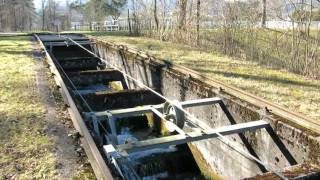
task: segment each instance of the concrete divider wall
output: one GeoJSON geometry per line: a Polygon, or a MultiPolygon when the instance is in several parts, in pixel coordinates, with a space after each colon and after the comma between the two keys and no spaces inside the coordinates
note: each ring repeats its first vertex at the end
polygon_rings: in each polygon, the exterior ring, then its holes
{"type": "MultiPolygon", "coordinates": [[[[274,138],[280,138],[289,152],[298,163],[309,163],[320,164],[320,139],[318,134],[281,117],[275,115],[260,108],[254,104],[249,103],[240,98],[229,95],[213,85],[202,82],[201,79],[194,78],[192,72],[187,74],[185,70],[180,70],[178,66],[172,65],[163,61],[152,58],[121,46],[117,46],[103,42],[97,39],[91,39],[97,43],[93,45],[97,54],[122,70],[149,86],[161,91],[163,95],[171,99],[184,100],[198,99],[217,96],[221,97],[234,117],[237,123],[263,119],[269,122],[277,136],[274,138]]],[[[194,142],[191,147],[195,149],[202,154],[202,159],[206,160],[209,169],[229,179],[237,179],[245,177],[250,177],[262,172],[258,165],[244,157],[217,139],[194,142]]],[[[266,130],[262,129],[254,132],[248,132],[244,134],[247,140],[247,146],[253,149],[260,159],[264,162],[280,170],[290,165],[279,148],[266,130]]],[[[188,109],[194,115],[213,128],[232,124],[231,123],[218,105],[188,109]]],[[[247,150],[245,143],[238,135],[227,136],[229,140],[233,141],[235,145],[247,150]]],[[[131,88],[137,87],[134,83],[128,81],[131,88]]]]}

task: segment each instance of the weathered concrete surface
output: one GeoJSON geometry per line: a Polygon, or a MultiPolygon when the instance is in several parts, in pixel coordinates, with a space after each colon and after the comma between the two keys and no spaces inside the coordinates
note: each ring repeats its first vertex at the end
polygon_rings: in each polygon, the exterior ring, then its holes
{"type": "MultiPolygon", "coordinates": [[[[204,83],[201,79],[193,77],[192,69],[187,74],[185,69],[180,71],[179,67],[127,49],[96,40],[94,47],[96,53],[111,63],[147,85],[161,91],[163,95],[171,99],[187,100],[219,96],[221,97],[235,118],[236,123],[238,123],[263,119],[269,122],[273,128],[275,134],[273,139],[265,129],[246,133],[242,138],[238,135],[228,136],[227,138],[233,141],[236,146],[241,147],[246,150],[251,148],[262,161],[278,169],[282,169],[296,163],[311,163],[320,164],[320,141],[318,132],[314,132],[287,119],[276,115],[263,109],[256,105],[238,97],[231,96],[213,84],[204,83]],[[279,149],[274,140],[278,140],[279,137],[289,152],[284,154],[290,154],[295,158],[290,163],[279,149]]],[[[263,172],[263,170],[256,163],[249,160],[221,142],[217,139],[212,140],[200,141],[193,144],[199,151],[212,169],[219,174],[229,179],[237,179],[246,177],[250,177],[263,172]]],[[[191,113],[213,128],[235,123],[228,120],[220,107],[217,105],[190,109],[191,113]]],[[[136,88],[135,84],[131,82],[128,88],[136,88]]]]}

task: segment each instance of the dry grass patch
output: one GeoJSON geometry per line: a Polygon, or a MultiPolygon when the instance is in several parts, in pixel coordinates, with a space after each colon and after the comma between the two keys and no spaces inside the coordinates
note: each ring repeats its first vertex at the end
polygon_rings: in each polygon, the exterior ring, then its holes
{"type": "Polygon", "coordinates": [[[46,133],[45,108],[41,102],[36,84],[35,73],[35,64],[31,54],[31,44],[28,36],[21,37],[0,37],[0,127],[0,177],[3,179],[14,177],[18,179],[51,179],[56,176],[55,165],[55,159],[53,145],[46,133]]]}

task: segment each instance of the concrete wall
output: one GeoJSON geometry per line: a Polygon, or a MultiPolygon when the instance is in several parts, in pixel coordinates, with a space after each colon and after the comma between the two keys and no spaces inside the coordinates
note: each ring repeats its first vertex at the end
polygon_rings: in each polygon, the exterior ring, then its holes
{"type": "MultiPolygon", "coordinates": [[[[119,47],[96,40],[94,47],[95,50],[100,56],[137,79],[142,81],[150,87],[156,88],[163,93],[163,95],[171,99],[186,100],[197,99],[211,97],[221,97],[235,118],[237,123],[245,122],[263,119],[269,122],[276,134],[275,138],[280,138],[289,152],[295,159],[299,163],[309,162],[317,164],[320,164],[320,143],[319,134],[309,131],[304,128],[271,113],[267,113],[262,109],[239,98],[228,95],[213,85],[206,84],[195,78],[187,74],[183,73],[179,69],[164,62],[150,58],[144,55],[138,55],[134,52],[129,50],[119,50],[119,47]]],[[[262,172],[256,163],[249,160],[238,153],[217,139],[212,139],[193,143],[194,147],[199,151],[211,170],[229,179],[236,179],[253,176],[262,172]]],[[[252,148],[261,160],[278,170],[282,170],[284,167],[291,166],[285,157],[267,131],[263,129],[253,132],[244,133],[250,148],[252,148]]],[[[188,109],[191,113],[213,128],[231,124],[218,105],[188,109]]],[[[244,141],[237,135],[227,136],[229,140],[233,141],[235,145],[247,150],[244,141]]],[[[129,83],[131,88],[135,87],[134,83],[129,83]]]]}

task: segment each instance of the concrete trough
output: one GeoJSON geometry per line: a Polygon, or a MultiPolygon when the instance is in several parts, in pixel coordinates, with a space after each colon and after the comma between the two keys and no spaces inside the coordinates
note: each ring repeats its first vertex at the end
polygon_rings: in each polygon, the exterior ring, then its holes
{"type": "Polygon", "coordinates": [[[99,59],[97,58],[78,58],[80,59],[76,59],[60,61],[60,65],[65,69],[65,71],[73,72],[87,70],[95,70],[99,69],[100,65],[101,64],[99,59]]]}
{"type": "Polygon", "coordinates": [[[107,69],[103,70],[97,70],[73,72],[68,73],[69,78],[70,78],[75,85],[80,88],[83,87],[85,87],[97,84],[108,84],[111,82],[120,82],[123,89],[128,89],[124,78],[122,74],[118,71],[111,69],[107,69]]]}
{"type": "MultiPolygon", "coordinates": [[[[138,108],[147,105],[159,105],[165,101],[148,90],[138,88],[138,84],[111,70],[109,64],[104,64],[97,70],[91,70],[89,64],[84,70],[68,71],[68,67],[57,68],[59,72],[66,70],[71,82],[63,76],[59,86],[64,87],[65,82],[68,92],[66,103],[72,107],[71,114],[74,118],[75,126],[79,128],[85,139],[86,151],[97,176],[104,179],[110,179],[111,174],[114,178],[135,179],[145,178],[158,179],[164,178],[175,179],[242,179],[246,178],[261,179],[275,176],[267,172],[267,168],[243,156],[218,138],[208,139],[175,146],[162,149],[151,149],[140,152],[131,152],[126,156],[113,160],[115,151],[109,138],[114,136],[119,146],[127,146],[126,143],[133,143],[138,140],[149,140],[154,138],[178,135],[176,131],[172,132],[167,130],[161,118],[157,118],[153,112],[139,116],[114,119],[105,116],[97,118],[90,113],[83,100],[84,99],[94,111],[103,111],[110,115],[111,110],[118,109],[138,108]],[[94,132],[102,131],[105,127],[108,137],[101,139],[94,132]],[[118,86],[110,85],[110,81],[117,82],[118,86]],[[126,174],[120,174],[118,168],[122,169],[126,174]],[[111,161],[103,162],[101,156],[111,161]],[[98,147],[103,154],[97,154],[98,147]],[[83,90],[90,90],[84,93],[79,93],[83,90]],[[102,127],[98,127],[98,122],[102,123],[102,127]],[[92,143],[92,136],[96,143],[92,143]],[[110,165],[106,169],[105,164],[110,165]]],[[[252,121],[263,120],[268,125],[254,131],[239,131],[235,134],[225,136],[233,145],[253,155],[276,171],[281,172],[289,178],[299,178],[305,179],[319,177],[320,151],[320,124],[301,115],[290,112],[285,109],[267,101],[244,92],[220,82],[206,77],[185,67],[175,65],[122,46],[103,42],[93,37],[89,37],[90,40],[80,38],[79,41],[87,41],[94,42],[84,46],[123,71],[169,98],[181,101],[218,97],[222,99],[213,104],[199,107],[187,107],[188,111],[212,129],[221,128],[229,128],[233,125],[237,127],[252,121]]],[[[50,53],[47,53],[48,59],[55,58],[54,64],[66,62],[93,59],[93,55],[74,45],[58,46],[45,46],[50,53]]],[[[54,42],[46,36],[46,42],[54,42]]]]}

